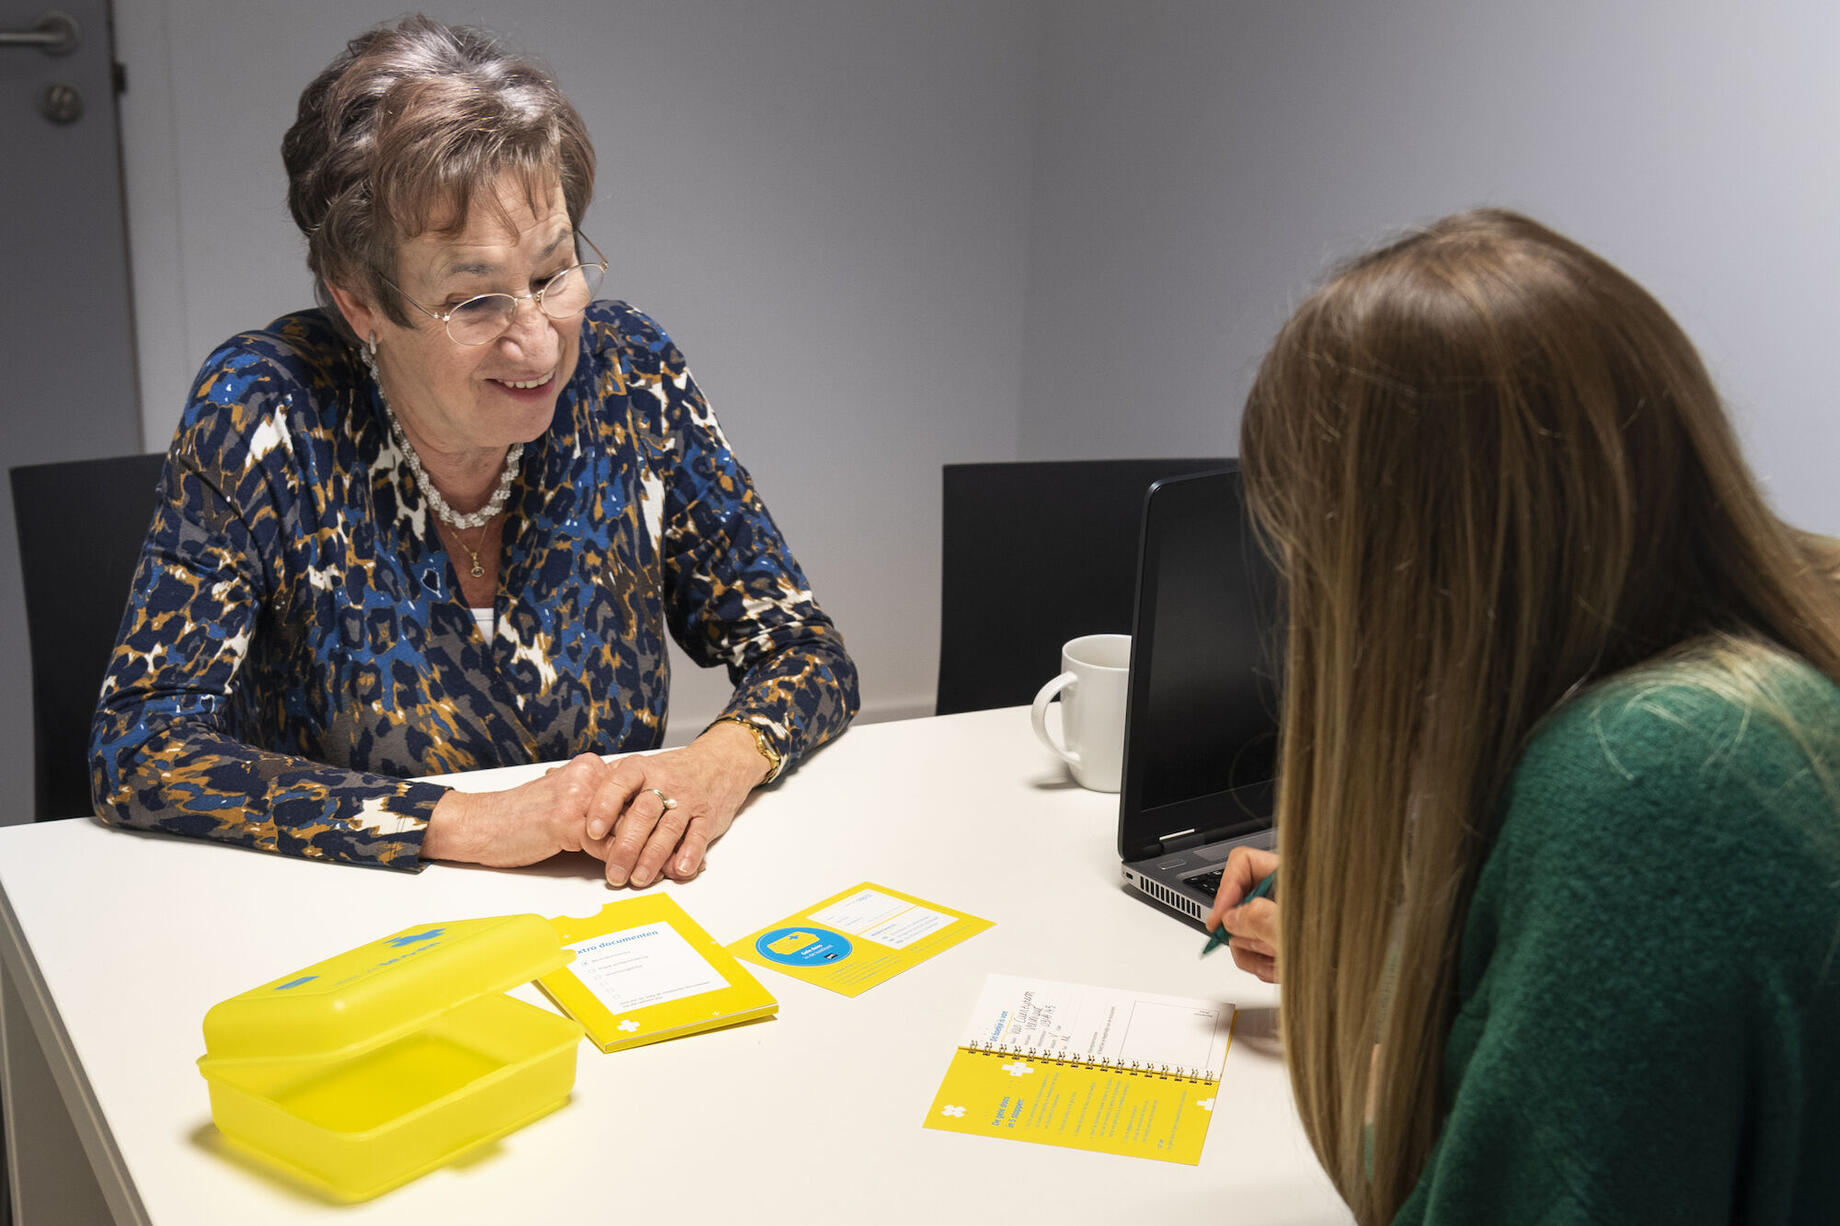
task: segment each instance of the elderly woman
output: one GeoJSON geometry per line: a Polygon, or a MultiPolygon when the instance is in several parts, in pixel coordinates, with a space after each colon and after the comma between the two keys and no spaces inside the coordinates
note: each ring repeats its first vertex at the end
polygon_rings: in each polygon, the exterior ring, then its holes
{"type": "Polygon", "coordinates": [[[168,456],[161,494],[92,731],[92,790],[102,820],[325,859],[418,869],[428,858],[520,866],[572,849],[596,855],[613,885],[692,877],[751,791],[842,730],[857,709],[855,668],[668,335],[627,304],[593,300],[607,263],[579,225],[592,196],[594,156],[582,121],[548,74],[478,32],[412,17],[359,36],[305,91],[283,146],[292,214],[306,238],[321,305],[234,338],[206,360],[168,456]],[[725,664],[736,688],[723,713],[687,747],[608,764],[596,755],[657,748],[665,732],[668,630],[699,665],[725,664]],[[406,780],[413,776],[542,761],[565,763],[522,787],[483,793],[406,780]]]}

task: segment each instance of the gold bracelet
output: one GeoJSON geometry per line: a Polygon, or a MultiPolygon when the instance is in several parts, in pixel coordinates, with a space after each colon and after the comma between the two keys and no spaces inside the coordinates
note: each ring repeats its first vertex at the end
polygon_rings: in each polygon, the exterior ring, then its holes
{"type": "Polygon", "coordinates": [[[711,723],[710,727],[723,723],[732,723],[744,729],[753,736],[756,748],[768,765],[768,771],[761,783],[771,783],[782,771],[785,761],[784,757],[776,751],[762,729],[751,721],[737,717],[721,717],[711,723]]]}

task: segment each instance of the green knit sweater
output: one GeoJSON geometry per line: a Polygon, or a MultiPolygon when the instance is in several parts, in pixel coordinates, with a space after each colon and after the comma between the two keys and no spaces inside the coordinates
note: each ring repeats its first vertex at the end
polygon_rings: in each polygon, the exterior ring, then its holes
{"type": "MultiPolygon", "coordinates": [[[[1457,1015],[1446,1046],[1442,1082],[1443,1124],[1433,1156],[1395,1223],[1459,1226],[1579,1223],[1840,1223],[1840,816],[1806,754],[1778,720],[1695,686],[1680,665],[1656,665],[1619,679],[1562,710],[1537,734],[1511,778],[1499,835],[1481,873],[1461,941],[1457,1015]]],[[[1775,682],[1796,725],[1840,777],[1840,690],[1805,665],[1776,669],[1775,682]]]]}

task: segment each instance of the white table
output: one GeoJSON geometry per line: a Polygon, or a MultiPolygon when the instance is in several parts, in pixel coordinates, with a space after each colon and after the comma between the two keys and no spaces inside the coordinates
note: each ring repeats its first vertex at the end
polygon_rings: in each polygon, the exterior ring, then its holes
{"type": "MultiPolygon", "coordinates": [[[[1024,709],[857,727],[751,803],[695,882],[664,887],[718,940],[729,941],[864,879],[993,919],[995,927],[853,1000],[765,970],[757,974],[782,1003],[778,1019],[604,1056],[584,1043],[572,1102],[458,1167],[445,1168],[367,1204],[335,1209],[243,1163],[216,1134],[195,1060],[202,1053],[201,1018],[212,1004],[271,978],[412,924],[518,912],[588,915],[613,896],[585,856],[512,872],[434,865],[419,875],[320,864],[74,821],[0,829],[0,951],[4,956],[9,1079],[28,1088],[40,1058],[56,1083],[103,1198],[118,1221],[164,1223],[630,1221],[895,1223],[1165,1220],[1320,1223],[1349,1221],[1301,1135],[1276,1044],[1275,990],[1236,970],[1225,955],[1199,960],[1200,934],[1123,893],[1114,849],[1116,797],[1082,791],[1034,741],[1024,709]],[[923,1130],[921,1124],[985,974],[993,971],[1228,1000],[1242,1007],[1202,1162],[1194,1167],[923,1130]]],[[[31,1204],[63,1192],[32,1184],[55,1175],[29,1156],[18,1176],[31,1204]]],[[[26,1104],[14,1117],[28,1131],[56,1108],[26,1104]]],[[[531,774],[522,768],[477,777],[499,787],[531,774]]]]}

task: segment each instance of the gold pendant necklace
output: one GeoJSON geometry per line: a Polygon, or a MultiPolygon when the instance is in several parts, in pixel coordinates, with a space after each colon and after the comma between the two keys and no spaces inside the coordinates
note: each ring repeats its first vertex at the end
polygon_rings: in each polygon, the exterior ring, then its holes
{"type": "MultiPolygon", "coordinates": [[[[485,572],[480,560],[479,550],[468,544],[456,528],[454,534],[455,538],[469,555],[471,562],[470,572],[471,576],[476,578],[483,577],[485,572]]],[[[486,536],[489,532],[490,527],[489,522],[482,527],[479,541],[480,547],[483,548],[486,536]]]]}

